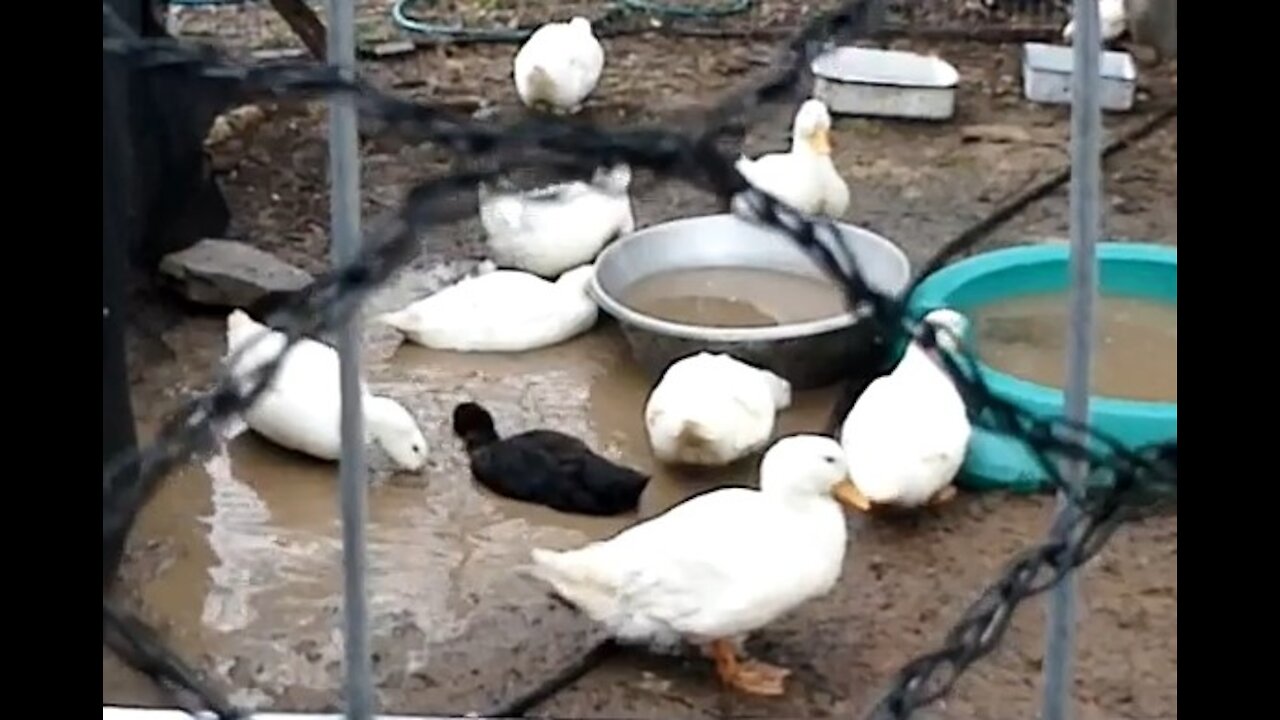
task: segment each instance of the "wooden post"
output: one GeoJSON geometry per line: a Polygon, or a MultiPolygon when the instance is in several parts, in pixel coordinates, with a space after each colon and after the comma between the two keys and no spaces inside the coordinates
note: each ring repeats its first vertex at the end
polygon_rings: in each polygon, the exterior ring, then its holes
{"type": "Polygon", "coordinates": [[[327,57],[327,49],[326,28],[312,9],[302,0],[271,0],[271,5],[290,27],[315,58],[323,62],[327,57]]]}

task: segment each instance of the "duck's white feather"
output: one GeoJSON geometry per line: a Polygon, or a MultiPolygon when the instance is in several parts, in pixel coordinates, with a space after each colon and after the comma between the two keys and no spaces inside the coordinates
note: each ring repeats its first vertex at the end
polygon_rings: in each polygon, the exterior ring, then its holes
{"type": "Polygon", "coordinates": [[[740,157],[736,163],[737,170],[753,185],[802,212],[839,218],[848,208],[850,197],[848,186],[835,169],[830,158],[794,151],[784,153],[770,153],[755,159],[740,157]]]}
{"type": "Polygon", "coordinates": [[[829,144],[830,116],[825,104],[818,99],[810,99],[801,105],[793,119],[791,148],[786,152],[768,153],[754,160],[741,155],[734,165],[749,183],[804,213],[838,218],[847,210],[850,200],[849,188],[836,169],[831,157],[829,144]]]}
{"type": "MultiPolygon", "coordinates": [[[[252,405],[242,413],[246,425],[262,436],[282,446],[325,460],[337,460],[341,455],[340,419],[342,402],[339,381],[339,359],[334,347],[303,337],[285,355],[271,383],[252,405]]],[[[417,470],[425,462],[427,449],[425,440],[411,415],[393,400],[371,394],[367,383],[360,381],[365,418],[366,441],[376,441],[403,470],[417,470]]],[[[254,320],[241,310],[234,310],[227,318],[227,361],[235,360],[229,371],[247,388],[250,379],[245,375],[279,355],[288,340],[284,334],[254,320]],[[235,354],[246,345],[244,355],[235,354]]]]}
{"type": "Polygon", "coordinates": [[[547,278],[554,278],[572,268],[591,263],[608,241],[634,231],[635,222],[629,194],[630,170],[626,165],[598,172],[593,182],[571,181],[528,192],[502,192],[480,185],[480,220],[485,231],[489,255],[499,266],[526,271],[547,278]]]}
{"type": "Polygon", "coordinates": [[[647,434],[654,454],[661,462],[706,465],[726,465],[763,448],[772,437],[777,412],[791,405],[791,386],[786,380],[767,370],[755,367],[722,353],[700,352],[676,361],[665,371],[646,402],[644,413],[647,434]]]}
{"type": "Polygon", "coordinates": [[[952,481],[962,465],[972,431],[963,399],[938,359],[932,358],[915,342],[911,342],[894,372],[872,382],[858,399],[843,423],[840,437],[852,481],[870,502],[908,507],[920,506],[952,481]]]}
{"type": "MultiPolygon", "coordinates": [[[[840,575],[847,538],[844,516],[834,500],[821,492],[801,492],[785,486],[793,479],[779,476],[789,470],[783,458],[766,456],[762,464],[762,490],[723,488],[690,499],[663,514],[621,532],[613,538],[568,551],[534,550],[532,573],[622,641],[671,646],[682,639],[696,641],[739,636],[763,626],[805,601],[829,591],[840,575]]],[[[830,458],[839,456],[839,446],[828,438],[802,437],[782,439],[771,451],[793,440],[831,448],[830,458]]],[[[843,477],[843,462],[822,467],[843,477]]]]}
{"type": "MultiPolygon", "coordinates": [[[[1127,28],[1127,18],[1124,5],[1124,0],[1098,0],[1099,16],[1101,27],[1101,38],[1104,43],[1111,42],[1121,36],[1127,28]]],[[[1074,37],[1075,28],[1074,18],[1066,23],[1062,31],[1063,39],[1067,42],[1071,42],[1074,37]]]]}
{"type": "MultiPolygon", "coordinates": [[[[290,350],[283,360],[272,382],[243,414],[246,424],[261,435],[285,447],[323,459],[336,460],[340,455],[340,442],[336,440],[330,420],[340,413],[341,399],[335,380],[338,376],[339,362],[334,349],[308,338],[301,338],[290,350]]],[[[227,320],[227,359],[243,346],[255,340],[231,368],[233,375],[241,377],[277,357],[286,344],[285,335],[253,320],[241,311],[234,311],[227,320]],[[266,332],[259,341],[258,334],[266,332]]]]}
{"type": "Polygon", "coordinates": [[[604,67],[604,50],[598,39],[594,36],[590,21],[581,17],[575,17],[567,22],[547,22],[533,32],[517,52],[513,62],[513,77],[519,97],[527,107],[542,102],[563,113],[577,112],[598,83],[604,67]]]}
{"type": "Polygon", "coordinates": [[[380,320],[403,333],[413,342],[431,348],[464,352],[518,352],[544,347],[562,342],[590,329],[598,319],[598,307],[585,290],[593,269],[590,265],[566,272],[554,283],[525,272],[510,270],[496,270],[474,277],[467,278],[432,295],[414,302],[400,310],[380,316],[380,320]]]}

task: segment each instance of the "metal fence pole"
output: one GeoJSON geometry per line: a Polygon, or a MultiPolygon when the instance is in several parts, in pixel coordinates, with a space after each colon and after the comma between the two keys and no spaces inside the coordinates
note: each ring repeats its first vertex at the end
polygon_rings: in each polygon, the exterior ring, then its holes
{"type": "MultiPolygon", "coordinates": [[[[374,705],[367,601],[365,585],[367,494],[362,403],[360,388],[360,319],[356,311],[337,333],[340,365],[342,455],[340,462],[341,507],[344,574],[344,624],[346,716],[353,720],[371,720],[374,705]]],[[[358,151],[357,115],[353,97],[337,94],[329,99],[329,127],[331,255],[336,266],[354,261],[360,252],[360,173],[358,151]]],[[[352,80],[355,76],[355,35],[354,0],[328,0],[328,60],[352,80]]]]}
{"type": "MultiPolygon", "coordinates": [[[[1095,1],[1074,2],[1073,79],[1071,119],[1070,237],[1071,241],[1069,270],[1071,313],[1068,334],[1065,392],[1065,417],[1078,423],[1087,421],[1091,380],[1094,313],[1097,290],[1096,245],[1100,231],[1101,139],[1100,76],[1101,46],[1099,8],[1095,1]]],[[[1070,716],[1070,689],[1072,685],[1076,601],[1075,572],[1066,574],[1051,593],[1048,613],[1044,677],[1044,720],[1067,720],[1070,716]]],[[[1063,467],[1065,480],[1075,489],[1082,489],[1088,467],[1085,459],[1068,459],[1063,467]]],[[[1065,533],[1076,511],[1065,493],[1059,492],[1055,534],[1065,533]]]]}

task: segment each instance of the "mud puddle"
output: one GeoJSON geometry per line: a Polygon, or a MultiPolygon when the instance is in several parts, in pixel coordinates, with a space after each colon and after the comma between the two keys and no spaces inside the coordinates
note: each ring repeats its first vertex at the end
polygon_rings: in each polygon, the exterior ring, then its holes
{"type": "MultiPolygon", "coordinates": [[[[379,636],[407,636],[385,659],[407,675],[435,676],[443,656],[470,668],[511,664],[509,636],[477,644],[471,633],[500,613],[517,629],[548,613],[544,589],[516,573],[532,546],[569,547],[612,534],[644,517],[654,516],[692,494],[726,483],[755,485],[758,454],[721,471],[672,471],[651,459],[643,425],[643,404],[653,383],[631,361],[616,326],[603,320],[594,332],[558,347],[517,355],[470,355],[426,350],[406,343],[369,376],[374,389],[403,401],[420,422],[433,450],[427,466],[420,475],[398,475],[372,483],[369,498],[369,588],[375,647],[379,636]],[[449,428],[452,407],[465,399],[480,402],[492,412],[502,435],[545,426],[578,435],[599,452],[654,475],[637,514],[606,518],[576,516],[502,498],[472,482],[461,445],[449,428]]],[[[142,517],[134,536],[169,545],[165,562],[138,590],[150,615],[166,620],[173,643],[192,657],[212,656],[214,666],[238,679],[238,701],[278,707],[280,695],[306,689],[332,694],[339,684],[341,645],[341,553],[336,466],[287,451],[243,430],[212,456],[187,467],[161,489],[142,517]]],[[[796,394],[793,407],[781,416],[777,433],[818,430],[824,424],[835,394],[829,389],[796,394]]],[[[436,707],[436,711],[462,712],[460,707],[436,707]]]]}

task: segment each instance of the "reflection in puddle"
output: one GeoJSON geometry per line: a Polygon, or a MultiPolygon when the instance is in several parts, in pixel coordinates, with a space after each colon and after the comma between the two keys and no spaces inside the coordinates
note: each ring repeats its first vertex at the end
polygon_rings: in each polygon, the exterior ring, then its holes
{"type": "Polygon", "coordinates": [[[264,572],[277,564],[270,555],[276,543],[272,536],[261,531],[268,523],[270,514],[260,497],[232,474],[230,456],[224,445],[218,454],[206,460],[204,467],[210,478],[213,513],[203,518],[209,527],[208,542],[219,564],[209,569],[211,586],[204,603],[202,621],[209,628],[225,633],[245,628],[255,617],[251,604],[252,597],[264,586],[264,572]]]}
{"type": "MultiPolygon", "coordinates": [[[[399,399],[415,414],[433,448],[427,466],[419,476],[396,476],[372,484],[369,495],[368,582],[374,637],[412,637],[393,662],[412,672],[463,635],[481,607],[493,612],[543,612],[544,595],[533,585],[512,585],[516,567],[527,562],[530,546],[567,547],[613,534],[636,521],[638,516],[603,518],[576,516],[498,497],[472,482],[460,441],[453,437],[449,420],[455,404],[473,398],[490,409],[502,435],[542,426],[577,435],[601,453],[654,475],[641,501],[640,517],[651,517],[692,494],[726,483],[755,484],[758,455],[720,471],[674,472],[655,463],[649,454],[641,412],[651,383],[630,361],[616,327],[602,327],[589,335],[557,347],[519,355],[462,355],[401,345],[386,367],[375,367],[368,380],[376,391],[399,399]]],[[[190,655],[209,653],[223,665],[251,657],[253,685],[272,693],[285,687],[331,690],[337,684],[341,651],[341,556],[337,466],[275,447],[250,432],[236,433],[216,454],[178,472],[147,507],[135,533],[139,540],[161,538],[175,546],[170,563],[139,588],[150,612],[171,622],[173,644],[190,655]]],[[[778,432],[813,431],[825,422],[833,392],[797,393],[793,407],[781,416],[778,432]]]]}

